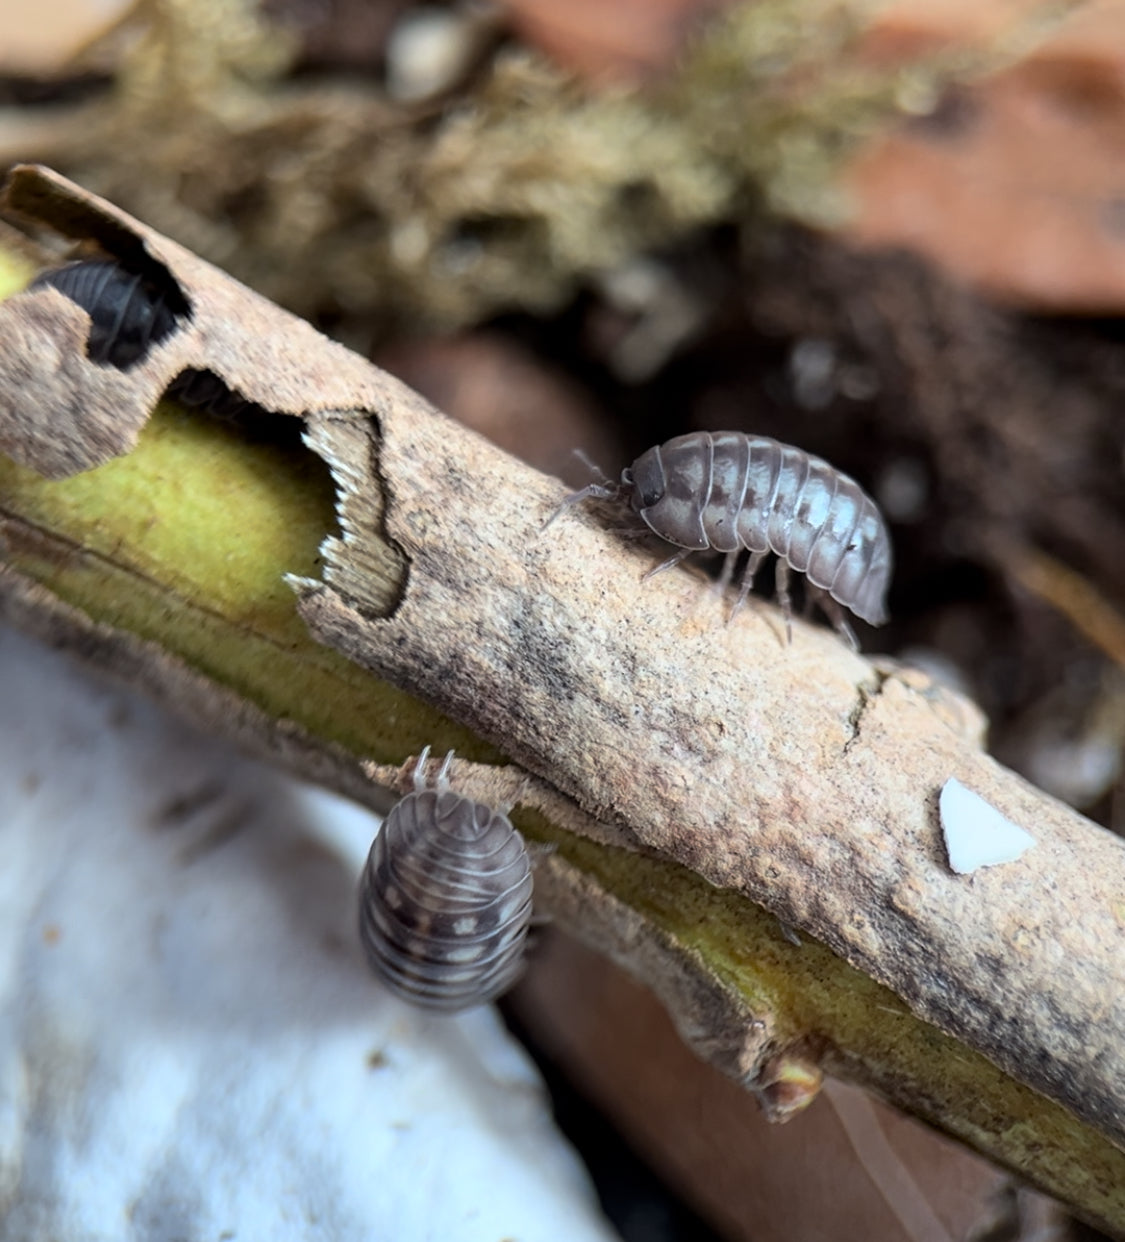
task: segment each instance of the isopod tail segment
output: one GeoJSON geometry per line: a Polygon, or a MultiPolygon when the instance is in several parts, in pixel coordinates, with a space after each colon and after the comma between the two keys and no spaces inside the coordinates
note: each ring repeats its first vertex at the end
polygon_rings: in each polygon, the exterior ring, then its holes
{"type": "MultiPolygon", "coordinates": [[[[437,793],[447,792],[450,788],[449,776],[456,751],[448,751],[431,785],[426,781],[425,770],[431,751],[431,746],[427,744],[418,755],[411,778],[414,792],[419,793],[431,788],[437,793]]],[[[552,842],[522,841],[532,860],[549,857],[557,852],[559,844],[552,842]]],[[[531,782],[531,777],[526,777],[524,783],[524,793],[495,806],[497,812],[506,817],[510,814],[512,807],[521,800],[531,782]]],[[[533,916],[532,924],[541,924],[549,921],[546,916],[533,916]]]]}
{"type": "MultiPolygon", "coordinates": [[[[412,776],[412,782],[415,793],[420,793],[429,788],[440,794],[450,789],[449,775],[455,755],[453,750],[448,751],[431,785],[426,782],[425,769],[432,748],[427,743],[418,756],[412,776]]],[[[550,916],[540,913],[532,906],[528,923],[528,929],[524,955],[532,956],[538,947],[536,931],[551,924],[550,916]]],[[[530,862],[534,864],[555,854],[558,849],[558,843],[528,841],[521,837],[530,862]]],[[[495,808],[500,815],[508,816],[515,801],[519,801],[518,797],[513,801],[502,803],[495,808]]]]}
{"type": "Polygon", "coordinates": [[[429,747],[421,753],[413,771],[413,790],[392,807],[372,845],[360,884],[359,935],[370,967],[394,993],[420,1007],[451,1013],[490,1001],[513,984],[521,972],[532,909],[532,872],[525,841],[502,811],[454,792],[448,779],[454,753],[447,754],[432,786],[425,781],[429,747]]]}
{"type": "MultiPolygon", "coordinates": [[[[425,775],[425,769],[431,750],[431,745],[427,744],[418,755],[412,777],[413,788],[416,793],[420,793],[429,787],[425,775]]],[[[439,793],[449,790],[449,774],[455,754],[454,750],[450,749],[447,753],[435,778],[432,788],[439,793]]]]}

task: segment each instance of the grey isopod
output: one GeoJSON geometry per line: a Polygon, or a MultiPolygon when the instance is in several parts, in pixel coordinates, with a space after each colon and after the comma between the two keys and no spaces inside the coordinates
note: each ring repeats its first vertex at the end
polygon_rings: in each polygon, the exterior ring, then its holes
{"type": "Polygon", "coordinates": [[[885,598],[892,570],[892,553],[887,529],[877,506],[855,481],[816,456],[769,438],[728,431],[687,433],[647,450],[622,472],[620,483],[605,481],[589,485],[567,499],[563,507],[591,496],[628,502],[650,530],[681,550],[650,573],[672,567],[694,552],[711,549],[727,553],[720,581],[726,586],[744,549],[750,552],[732,619],[744,602],[759,568],[770,552],[778,555],[777,592],[790,627],[789,569],[805,573],[838,631],[857,645],[840,605],[874,626],[887,621],[885,598]]]}
{"type": "Polygon", "coordinates": [[[388,814],[370,850],[360,885],[359,931],[367,959],[373,971],[399,996],[426,1009],[454,1012],[491,1001],[512,985],[520,973],[532,907],[532,876],[528,849],[505,813],[450,791],[447,780],[454,753],[448,753],[432,789],[425,785],[424,768],[430,747],[424,748],[414,771],[414,791],[400,800],[388,814]]]}

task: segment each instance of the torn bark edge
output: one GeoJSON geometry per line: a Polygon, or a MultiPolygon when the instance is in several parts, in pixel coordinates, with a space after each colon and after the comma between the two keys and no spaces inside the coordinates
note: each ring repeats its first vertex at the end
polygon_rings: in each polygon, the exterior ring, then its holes
{"type": "Polygon", "coordinates": [[[0,194],[0,209],[25,222],[62,233],[139,274],[149,274],[186,309],[169,335],[126,369],[92,363],[85,353],[90,320],[86,312],[51,287],[28,291],[0,305],[0,329],[9,343],[0,392],[35,382],[38,407],[20,410],[19,427],[9,427],[13,415],[0,406],[0,451],[47,478],[62,479],[130,452],[157,402],[175,379],[190,369],[211,372],[234,395],[275,415],[300,416],[328,412],[362,421],[393,405],[429,409],[420,395],[231,278],[197,256],[47,168],[22,165],[11,170],[0,194]]]}
{"type": "MultiPolygon", "coordinates": [[[[300,611],[314,634],[361,665],[441,706],[622,834],[617,841],[675,861],[722,889],[734,889],[826,943],[853,965],[906,999],[915,1013],[980,1050],[1010,1072],[1115,1136],[1123,1123],[1117,1103],[1125,1083],[1111,1029],[1092,1018],[1108,1004],[1102,981],[1114,968],[1114,878],[1121,870],[1121,844],[979,754],[980,713],[917,671],[855,662],[818,631],[802,631],[784,657],[749,646],[724,654],[748,633],[701,631],[679,581],[638,588],[636,561],[577,514],[555,542],[541,537],[543,487],[538,477],[431,415],[407,419],[392,410],[380,428],[380,470],[388,486],[387,529],[412,564],[409,588],[393,616],[363,606],[361,577],[338,593],[352,549],[328,546],[326,582],[297,582],[300,611]],[[962,772],[1038,829],[1038,849],[1004,884],[987,878],[969,887],[952,882],[937,828],[937,793],[951,772],[962,772]],[[1059,941],[1084,947],[1065,972],[1057,969],[1059,941]],[[1101,861],[1095,875],[1077,864],[1078,842],[1101,861]]],[[[372,487],[363,444],[331,419],[311,419],[307,440],[349,486],[372,487]]]]}
{"type": "MultiPolygon", "coordinates": [[[[757,1013],[736,990],[722,983],[696,955],[592,878],[553,851],[533,852],[536,908],[549,912],[549,920],[610,959],[651,990],[665,1007],[681,1038],[699,1058],[754,1092],[770,1121],[785,1122],[814,1100],[824,1075],[807,1054],[811,1047],[806,1037],[782,1040],[773,1013],[766,1008],[757,1013]]],[[[610,826],[598,823],[546,784],[514,766],[498,767],[455,761],[447,776],[457,793],[490,806],[533,808],[562,831],[620,848],[620,834],[610,826]]],[[[397,768],[369,765],[365,768],[372,780],[403,795],[413,790],[413,760],[397,768]]]]}
{"type": "MultiPolygon", "coordinates": [[[[651,922],[561,858],[550,855],[535,866],[536,895],[562,927],[622,967],[652,991],[666,1008],[681,1038],[699,1057],[748,1088],[757,1088],[767,1063],[783,1054],[771,1014],[753,1012],[746,1001],[708,972],[700,959],[657,928],[651,922]]],[[[771,1121],[780,1117],[766,1108],[771,1121]]]]}
{"type": "Polygon", "coordinates": [[[127,685],[135,686],[155,701],[209,734],[227,737],[247,751],[298,776],[350,798],[381,815],[395,802],[395,795],[372,781],[363,763],[341,747],[312,736],[291,722],[274,718],[192,668],[157,643],[145,640],[134,634],[92,621],[85,613],[64,603],[46,588],[0,563],[0,619],[127,685]]]}
{"type": "MultiPolygon", "coordinates": [[[[118,244],[121,227],[142,239],[145,252],[173,270],[192,311],[191,322],[130,373],[127,384],[103,375],[101,385],[80,349],[86,323],[84,312],[60,309],[54,291],[43,291],[39,317],[62,325],[57,343],[64,363],[79,355],[80,373],[62,375],[62,399],[50,407],[52,418],[38,439],[22,436],[26,463],[50,477],[64,477],[129,450],[156,400],[183,368],[202,367],[217,374],[235,393],[274,412],[307,415],[310,429],[332,427],[336,450],[345,439],[366,455],[371,476],[384,468],[392,490],[402,482],[402,442],[393,445],[398,457],[388,466],[374,460],[379,442],[375,420],[391,418],[404,426],[414,417],[432,434],[435,413],[413,392],[220,274],[192,255],[46,171],[22,169],[13,183],[25,192],[9,193],[9,201],[25,209],[39,200],[75,204],[103,220],[102,245],[118,244]],[[59,413],[71,418],[70,436],[58,420],[59,413]]],[[[328,545],[331,563],[324,583],[302,583],[301,610],[319,638],[354,659],[354,622],[383,617],[400,605],[409,538],[392,550],[371,518],[375,507],[370,502],[344,523],[344,538],[328,545]],[[354,572],[356,555],[370,557],[362,572],[354,572]],[[354,618],[341,605],[346,601],[355,607],[354,618]]],[[[878,745],[880,732],[895,724],[904,693],[925,701],[931,692],[893,674],[869,685],[872,693],[840,716],[851,728],[841,739],[841,751],[862,763],[878,745]]],[[[757,901],[756,883],[721,877],[713,865],[733,856],[712,853],[722,839],[709,830],[670,844],[646,831],[637,839],[656,853],[663,852],[723,886],[740,888],[757,901]],[[699,853],[707,837],[709,852],[699,853]]],[[[454,490],[464,484],[457,472],[474,471],[470,462],[456,459],[468,442],[448,428],[442,432],[457,448],[438,455],[431,445],[418,448],[415,464],[444,462],[446,484],[454,490]]],[[[612,774],[586,769],[564,774],[563,786],[577,795],[583,791],[594,808],[614,805],[597,787],[613,784],[612,774]]],[[[934,691],[927,709],[964,742],[972,732],[972,711],[943,711],[955,697],[934,691]]],[[[862,661],[844,661],[816,639],[826,658],[816,671],[840,670],[845,699],[854,704],[857,691],[852,666],[863,668],[862,661]]],[[[872,960],[845,939],[832,940],[833,920],[828,917],[826,938],[846,958],[882,978],[879,955],[872,960]]],[[[1063,1096],[1081,1115],[1112,1119],[1112,1102],[1092,1100],[1073,1091],[1063,1096]]],[[[494,718],[478,718],[484,703],[466,704],[463,717],[490,740],[503,735],[494,718]]],[[[792,910],[778,891],[783,916],[815,930],[819,907],[792,910]]],[[[736,1061],[748,1054],[746,1043],[719,1036],[720,1055],[736,1061]]],[[[545,765],[541,749],[524,737],[517,739],[517,756],[545,765]]],[[[413,668],[383,671],[377,657],[375,671],[412,689],[413,668]]],[[[629,841],[633,820],[627,809],[614,813],[622,829],[615,842],[629,841]]],[[[927,1013],[926,994],[906,986],[895,990],[912,998],[917,1011],[927,1013]]],[[[445,706],[441,690],[423,687],[422,696],[445,706]]],[[[911,906],[894,905],[912,927],[917,916],[911,906]]],[[[286,755],[281,735],[269,743],[275,754],[286,755]]],[[[954,1015],[941,1025],[962,1035],[954,1015]]],[[[440,547],[441,521],[429,532],[440,547]]],[[[343,494],[357,489],[342,487],[337,453],[336,478],[343,494]]],[[[1021,1063],[1017,1048],[1002,1059],[1021,1063]]],[[[297,757],[295,767],[304,772],[309,759],[297,757]]],[[[701,1047],[714,1037],[704,1034],[694,1042],[701,1047]]],[[[425,516],[414,510],[400,520],[425,516]]],[[[712,1004],[716,1017],[728,1011],[712,1004]]],[[[523,530],[522,516],[511,529],[523,530]]],[[[443,669],[429,670],[440,679],[443,669]]],[[[918,967],[904,958],[906,969],[918,967]]],[[[688,992],[671,989],[683,999],[688,992]]],[[[445,584],[440,573],[432,581],[445,584]]]]}

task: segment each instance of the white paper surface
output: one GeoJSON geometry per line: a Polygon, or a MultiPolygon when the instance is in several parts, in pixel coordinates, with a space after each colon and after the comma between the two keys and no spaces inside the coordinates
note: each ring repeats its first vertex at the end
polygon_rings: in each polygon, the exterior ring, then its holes
{"type": "Polygon", "coordinates": [[[376,824],[365,812],[250,762],[29,640],[0,627],[0,1237],[4,1242],[211,1239],[328,1240],[602,1242],[615,1236],[599,1215],[584,1171],[554,1128],[537,1074],[488,1008],[453,1019],[419,1014],[386,994],[363,967],[355,929],[355,883],[376,824]]]}

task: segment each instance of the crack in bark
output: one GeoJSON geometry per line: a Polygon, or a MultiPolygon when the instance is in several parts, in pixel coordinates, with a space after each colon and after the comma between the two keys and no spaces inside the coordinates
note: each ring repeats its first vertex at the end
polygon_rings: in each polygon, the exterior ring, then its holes
{"type": "Polygon", "coordinates": [[[859,740],[863,718],[869,709],[882,692],[884,685],[891,674],[875,668],[870,679],[859,682],[856,687],[857,699],[847,718],[848,735],[843,744],[842,753],[846,757],[859,740]]]}
{"type": "MultiPolygon", "coordinates": [[[[205,368],[261,406],[303,415],[325,461],[354,461],[344,536],[326,541],[324,581],[300,580],[297,609],[315,637],[350,661],[446,712],[593,818],[575,832],[617,834],[633,848],[694,871],[701,905],[687,940],[707,946],[707,901],[722,902],[722,888],[759,902],[909,1000],[915,1014],[942,1027],[1120,1143],[1125,1142],[1125,1000],[1119,967],[1125,951],[1125,846],[982,755],[980,713],[915,670],[864,661],[824,630],[795,623],[792,645],[780,653],[759,625],[716,628],[698,615],[696,582],[682,573],[638,583],[635,558],[603,527],[575,522],[549,540],[538,539],[540,516],[558,502],[558,486],[445,419],[409,390],[128,217],[46,172],[23,170],[16,177],[43,182],[42,201],[76,202],[127,231],[168,267],[193,304],[192,322],[114,386],[67,351],[81,346],[73,316],[51,317],[37,297],[0,307],[0,398],[0,444],[26,439],[32,467],[59,478],[130,451],[155,399],[184,368],[205,368]],[[1036,824],[1037,847],[1016,864],[968,880],[950,875],[935,849],[934,795],[953,774],[1018,822],[1036,824]]],[[[260,741],[290,762],[282,721],[254,719],[260,741]]],[[[639,972],[653,942],[640,934],[622,939],[622,960],[639,972]]],[[[353,759],[322,745],[316,761],[330,785],[353,759]]],[[[170,656],[145,678],[182,685],[186,667],[170,656]]],[[[730,1012],[711,1033],[736,1049],[745,1031],[730,1012]]],[[[688,988],[670,999],[689,1033],[698,995],[688,988]]],[[[689,981],[703,988],[711,971],[693,949],[683,958],[689,981]]],[[[230,727],[231,695],[211,698],[211,727],[230,727]]],[[[107,631],[97,642],[125,642],[107,631]]]]}

